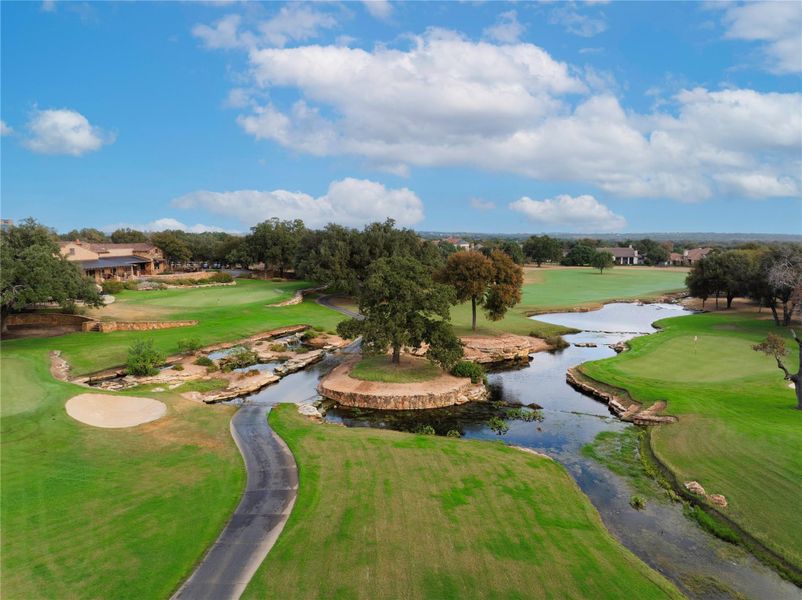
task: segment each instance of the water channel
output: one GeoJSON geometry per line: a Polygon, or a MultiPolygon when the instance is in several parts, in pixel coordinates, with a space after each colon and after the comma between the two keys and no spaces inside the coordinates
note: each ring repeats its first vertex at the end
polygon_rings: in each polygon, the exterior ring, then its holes
{"type": "MultiPolygon", "coordinates": [[[[592,312],[539,315],[538,320],[579,329],[580,333],[564,337],[572,345],[558,353],[536,353],[528,366],[489,374],[489,383],[495,402],[471,403],[457,407],[424,411],[374,411],[338,408],[328,410],[325,420],[355,427],[377,427],[413,431],[427,424],[441,434],[456,428],[465,438],[501,440],[507,443],[531,448],[549,455],[563,464],[598,510],[607,528],[626,546],[648,564],[676,583],[688,597],[709,600],[728,598],[780,599],[802,599],[802,592],[743,550],[709,535],[683,514],[681,504],[672,502],[656,487],[643,510],[635,510],[628,502],[635,491],[629,479],[614,473],[582,453],[581,449],[603,431],[619,432],[631,426],[620,421],[609,413],[607,406],[574,390],[565,381],[566,369],[584,362],[609,357],[616,353],[609,345],[656,331],[651,324],[656,320],[689,314],[677,305],[617,303],[592,312]],[[542,421],[509,421],[509,430],[499,435],[487,425],[488,418],[499,413],[499,405],[541,405],[542,421]],[[596,347],[581,347],[574,345],[588,343],[596,347]]],[[[341,361],[341,355],[330,355],[324,361],[285,378],[277,384],[233,403],[307,402],[315,399],[318,379],[341,361]]]]}

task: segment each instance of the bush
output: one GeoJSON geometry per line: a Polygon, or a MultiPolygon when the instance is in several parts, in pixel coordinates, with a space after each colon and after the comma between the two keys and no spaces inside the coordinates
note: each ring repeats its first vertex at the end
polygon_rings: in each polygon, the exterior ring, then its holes
{"type": "Polygon", "coordinates": [[[307,341],[315,338],[320,336],[320,333],[316,331],[308,330],[302,334],[300,339],[303,341],[307,341]]]}
{"type": "Polygon", "coordinates": [[[125,285],[122,281],[109,280],[105,281],[101,284],[102,292],[104,294],[108,294],[112,295],[117,294],[125,289],[125,285]]]}
{"type": "Polygon", "coordinates": [[[461,436],[460,430],[452,429],[446,433],[446,437],[455,438],[460,438],[461,436]]]}
{"type": "Polygon", "coordinates": [[[81,310],[75,301],[70,299],[65,301],[61,303],[60,309],[62,313],[75,315],[76,314],[80,314],[81,310]]]}
{"type": "Polygon", "coordinates": [[[217,272],[206,280],[207,281],[213,283],[230,283],[234,281],[234,279],[229,273],[221,272],[217,272]]]}
{"type": "Polygon", "coordinates": [[[213,360],[206,356],[199,356],[194,362],[195,365],[210,367],[216,366],[213,360]]]}
{"type": "Polygon", "coordinates": [[[189,339],[182,339],[178,340],[177,345],[179,353],[190,353],[195,351],[201,348],[201,342],[196,338],[191,338],[189,339]]]}
{"type": "Polygon", "coordinates": [[[127,290],[135,291],[139,290],[139,282],[136,280],[127,280],[124,284],[124,288],[127,290]]]}
{"type": "Polygon", "coordinates": [[[498,435],[503,435],[509,431],[509,426],[506,421],[501,418],[497,416],[492,416],[487,422],[488,427],[492,430],[498,435]]]}
{"type": "Polygon", "coordinates": [[[632,495],[629,502],[630,506],[637,510],[641,510],[645,508],[646,502],[645,498],[641,496],[637,495],[632,495]]]}
{"type": "Polygon", "coordinates": [[[247,367],[255,364],[259,361],[256,353],[246,348],[242,348],[237,351],[230,354],[220,361],[222,370],[226,371],[230,371],[234,369],[247,367]]]}
{"type": "Polygon", "coordinates": [[[275,352],[284,352],[288,349],[285,345],[278,343],[274,343],[269,346],[270,351],[275,352]]]}
{"type": "Polygon", "coordinates": [[[526,422],[539,421],[537,422],[543,421],[544,418],[541,410],[526,410],[521,407],[515,407],[506,410],[506,418],[512,420],[521,420],[526,422]]]}
{"type": "MultiPolygon", "coordinates": [[[[561,336],[557,335],[553,335],[551,336],[547,336],[544,340],[550,347],[550,352],[560,351],[571,345],[561,336]]],[[[537,337],[533,331],[529,336],[537,337]]]]}
{"type": "Polygon", "coordinates": [[[173,366],[172,365],[172,370],[178,371],[182,371],[184,370],[184,366],[180,363],[173,366]]]}
{"type": "Polygon", "coordinates": [[[148,376],[157,374],[164,361],[164,355],[154,347],[152,339],[144,340],[141,339],[134,342],[128,349],[128,355],[126,363],[127,373],[131,375],[142,376],[148,376]]]}
{"type": "Polygon", "coordinates": [[[470,361],[463,360],[456,363],[456,365],[451,369],[451,374],[457,377],[469,377],[472,383],[478,383],[484,380],[485,372],[483,367],[477,363],[470,361]]]}
{"type": "Polygon", "coordinates": [[[420,425],[412,432],[421,435],[436,435],[436,431],[434,429],[431,425],[420,425]]]}

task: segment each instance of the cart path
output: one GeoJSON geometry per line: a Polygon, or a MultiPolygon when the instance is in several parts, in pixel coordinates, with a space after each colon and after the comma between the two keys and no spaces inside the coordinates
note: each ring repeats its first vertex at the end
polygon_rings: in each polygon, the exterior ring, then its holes
{"type": "Polygon", "coordinates": [[[298,482],[297,467],[291,452],[284,442],[268,425],[267,418],[270,405],[243,405],[231,420],[230,426],[232,435],[244,459],[247,472],[247,484],[242,499],[220,535],[192,574],[172,597],[175,600],[217,600],[238,599],[275,542],[287,521],[297,496],[298,482]]]}

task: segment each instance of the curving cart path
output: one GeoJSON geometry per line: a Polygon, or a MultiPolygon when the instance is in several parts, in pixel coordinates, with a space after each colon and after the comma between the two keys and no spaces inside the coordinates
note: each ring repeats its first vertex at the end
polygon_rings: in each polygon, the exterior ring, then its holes
{"type": "Polygon", "coordinates": [[[231,433],[244,459],[247,471],[247,484],[242,499],[220,535],[192,574],[172,597],[176,600],[195,600],[204,599],[217,600],[238,599],[280,534],[295,502],[298,485],[297,467],[291,452],[284,442],[268,425],[267,420],[270,404],[243,405],[230,421],[231,433]]]}

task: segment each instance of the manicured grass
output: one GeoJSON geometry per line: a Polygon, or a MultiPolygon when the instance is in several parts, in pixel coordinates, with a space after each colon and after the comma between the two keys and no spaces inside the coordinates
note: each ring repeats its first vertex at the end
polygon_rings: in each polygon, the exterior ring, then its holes
{"type": "Polygon", "coordinates": [[[314,423],[298,415],[295,406],[281,405],[270,414],[270,423],[289,445],[300,468],[299,496],[283,533],[247,589],[244,598],[316,599],[321,598],[365,599],[566,598],[680,598],[677,589],[616,542],[604,528],[594,508],[559,463],[496,443],[460,440],[367,429],[351,429],[314,423]]]}
{"type": "MultiPolygon", "coordinates": [[[[789,337],[789,332],[756,315],[732,315],[708,313],[660,321],[663,332],[635,339],[631,344],[632,350],[613,358],[584,365],[581,371],[602,382],[627,389],[635,399],[648,403],[661,399],[668,400],[666,412],[679,416],[679,423],[651,429],[651,444],[656,457],[675,473],[679,481],[698,480],[709,493],[726,495],[729,506],[721,511],[755,538],[802,569],[802,538],[799,534],[799,507],[802,496],[802,412],[795,409],[795,396],[772,359],[753,351],[750,346],[772,331],[789,337]]],[[[794,348],[787,362],[797,364],[796,345],[791,342],[789,346],[794,348]]]]}
{"type": "Polygon", "coordinates": [[[229,385],[229,381],[221,378],[213,378],[206,380],[197,380],[185,382],[174,390],[177,393],[183,393],[193,391],[201,392],[202,393],[224,389],[229,385]]]}
{"type": "Polygon", "coordinates": [[[203,345],[234,340],[283,326],[301,324],[316,325],[331,331],[344,316],[309,300],[297,305],[278,307],[268,305],[291,297],[297,289],[313,286],[308,282],[278,282],[239,280],[236,286],[209,288],[177,289],[147,292],[124,291],[107,310],[125,313],[127,320],[175,320],[192,319],[200,321],[196,326],[142,332],[78,333],[52,338],[13,340],[3,342],[3,351],[60,349],[71,365],[73,374],[83,374],[123,364],[129,347],[135,339],[151,338],[157,348],[167,354],[178,352],[177,342],[182,339],[195,338],[203,345]],[[155,304],[159,309],[154,317],[153,308],[155,304]],[[166,305],[171,307],[168,313],[164,313],[166,305]]]}
{"type": "Polygon", "coordinates": [[[434,364],[427,360],[404,356],[400,364],[396,365],[391,362],[387,355],[365,357],[351,369],[350,375],[354,378],[367,381],[391,383],[411,383],[431,380],[441,375],[441,370],[434,364]]]}
{"type": "Polygon", "coordinates": [[[174,393],[148,393],[168,404],[168,414],[158,421],[129,429],[99,429],[76,422],[63,410],[66,399],[87,389],[54,380],[50,374],[46,351],[4,347],[0,361],[3,413],[0,425],[2,456],[0,467],[0,517],[2,521],[2,581],[3,598],[166,598],[188,574],[217,535],[239,499],[245,480],[242,460],[230,436],[228,424],[233,409],[225,406],[205,406],[185,400],[174,393]]]}
{"type": "MultiPolygon", "coordinates": [[[[648,300],[684,288],[685,271],[676,269],[631,267],[617,267],[600,275],[596,269],[575,267],[534,268],[527,267],[521,302],[508,312],[503,320],[495,322],[489,321],[479,309],[477,316],[477,333],[490,335],[505,332],[527,335],[533,332],[540,337],[568,332],[565,328],[530,319],[526,316],[535,313],[594,307],[613,300],[637,299],[648,300]]],[[[471,333],[471,308],[469,302],[452,308],[452,321],[459,336],[471,333]]]]}

